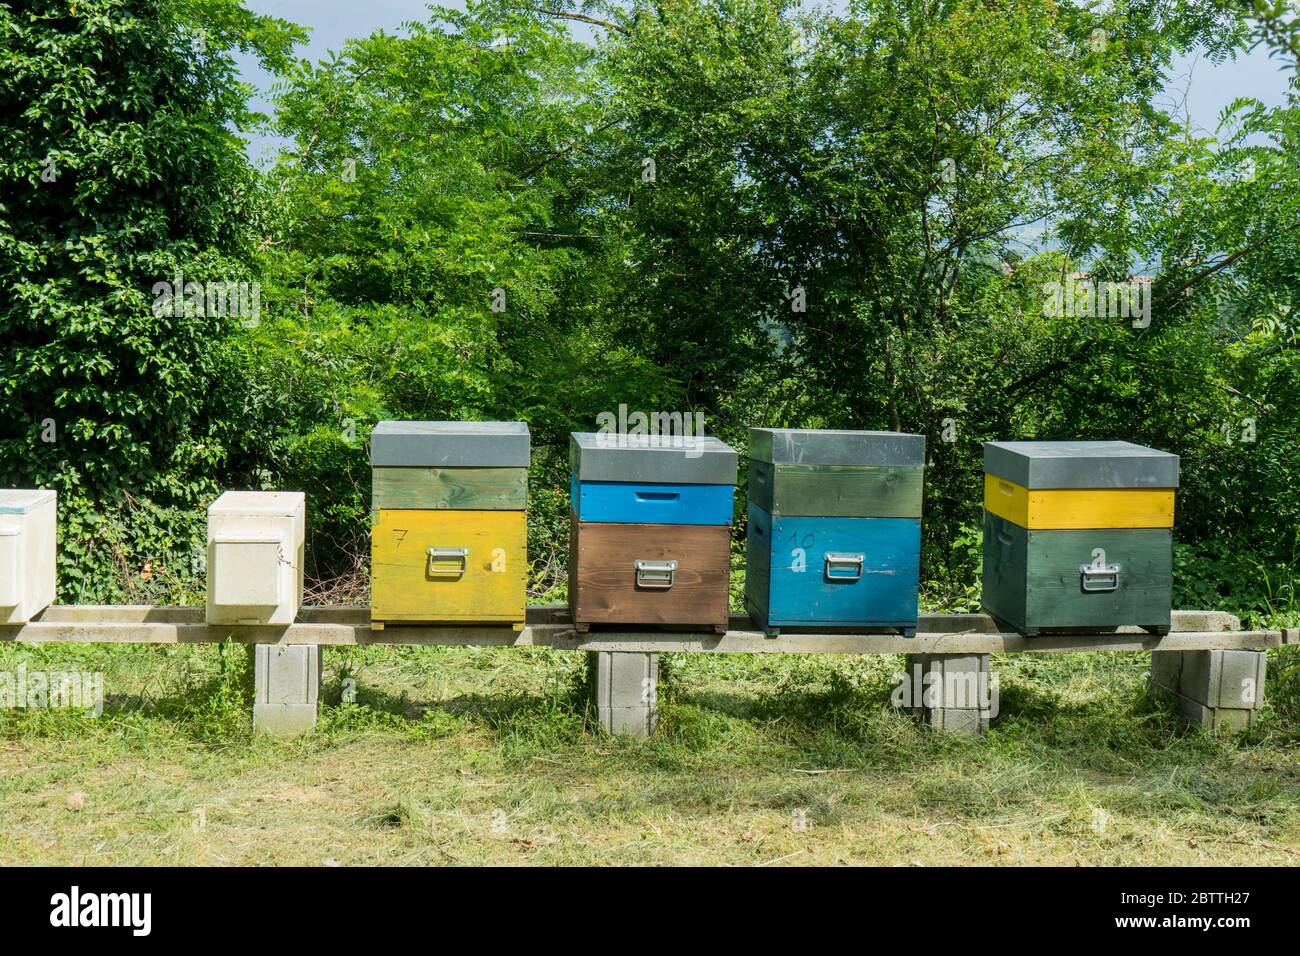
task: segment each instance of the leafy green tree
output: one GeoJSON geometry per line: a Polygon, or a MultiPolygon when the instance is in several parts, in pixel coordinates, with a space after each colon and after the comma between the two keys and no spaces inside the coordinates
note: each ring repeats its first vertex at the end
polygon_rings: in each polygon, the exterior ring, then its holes
{"type": "Polygon", "coordinates": [[[61,0],[51,3],[17,2],[0,7],[0,287],[6,290],[0,300],[0,480],[10,485],[55,487],[64,496],[65,538],[93,552],[94,529],[82,529],[76,516],[120,507],[125,496],[145,495],[157,505],[180,504],[192,510],[211,489],[223,452],[208,401],[214,369],[214,345],[231,321],[198,313],[156,317],[157,286],[182,273],[187,281],[248,279],[249,225],[258,221],[257,182],[234,128],[253,123],[231,54],[235,49],[257,54],[268,67],[283,66],[292,43],[304,34],[282,22],[251,14],[234,0],[61,0]]]}
{"type": "Polygon", "coordinates": [[[568,430],[593,426],[595,415],[624,401],[651,408],[679,390],[671,375],[609,333],[600,311],[607,302],[608,267],[619,246],[592,229],[602,116],[590,92],[592,51],[553,24],[479,5],[466,12],[436,9],[429,23],[406,24],[401,37],[380,32],[351,42],[326,63],[296,65],[278,93],[277,131],[294,143],[267,176],[272,210],[260,258],[265,318],[261,327],[236,341],[240,405],[233,414],[264,437],[232,466],[243,475],[265,469],[285,484],[321,489],[325,510],[316,557],[322,574],[356,571],[368,552],[366,435],[377,418],[509,418],[529,421],[538,451],[534,487],[534,551],[545,556],[566,533],[563,522],[568,430]]]}

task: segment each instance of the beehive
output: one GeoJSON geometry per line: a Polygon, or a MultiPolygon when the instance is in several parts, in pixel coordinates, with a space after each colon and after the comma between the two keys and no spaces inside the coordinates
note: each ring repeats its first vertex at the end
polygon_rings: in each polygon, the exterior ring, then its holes
{"type": "Polygon", "coordinates": [[[985,453],[983,608],[1008,626],[1032,636],[1043,629],[1140,626],[1159,634],[1169,630],[1172,587],[1172,530],[1179,465],[1178,456],[1123,441],[1073,442],[986,442],[985,453]]]}
{"type": "Polygon", "coordinates": [[[56,586],[56,548],[57,494],[51,490],[20,490],[0,489],[0,624],[25,624],[54,602],[56,586]]]}
{"type": "Polygon", "coordinates": [[[225,491],[208,509],[206,618],[209,623],[235,625],[292,624],[301,605],[305,535],[305,495],[301,492],[265,491],[225,491]]]}
{"type": "Polygon", "coordinates": [[[746,591],[746,607],[757,624],[772,635],[784,628],[895,628],[914,635],[918,611],[919,564],[925,451],[924,435],[887,432],[755,428],[750,433],[746,591]]]}
{"type": "Polygon", "coordinates": [[[530,456],[529,431],[522,422],[421,422],[387,421],[378,423],[371,435],[372,490],[372,627],[404,623],[508,623],[521,630],[525,618],[527,473],[530,456]]]}
{"type": "Polygon", "coordinates": [[[702,436],[678,441],[648,436],[573,433],[570,442],[571,489],[570,605],[576,629],[585,630],[594,624],[698,625],[725,633],[728,623],[730,532],[737,467],[736,452],[716,438],[702,436]]]}

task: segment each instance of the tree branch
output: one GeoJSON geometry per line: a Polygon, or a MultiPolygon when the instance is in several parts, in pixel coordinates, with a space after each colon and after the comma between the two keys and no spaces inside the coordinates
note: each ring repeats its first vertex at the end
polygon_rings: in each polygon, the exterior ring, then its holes
{"type": "Polygon", "coordinates": [[[1230,266],[1252,252],[1272,241],[1300,229],[1300,220],[1280,231],[1267,234],[1254,242],[1233,253],[1222,260],[1203,269],[1153,301],[1153,306],[1164,304],[1196,285],[1230,266]]]}
{"type": "Polygon", "coordinates": [[[521,10],[565,20],[582,22],[615,31],[626,36],[632,32],[626,28],[613,22],[592,17],[582,14],[565,11],[533,7],[511,8],[521,10]]]}

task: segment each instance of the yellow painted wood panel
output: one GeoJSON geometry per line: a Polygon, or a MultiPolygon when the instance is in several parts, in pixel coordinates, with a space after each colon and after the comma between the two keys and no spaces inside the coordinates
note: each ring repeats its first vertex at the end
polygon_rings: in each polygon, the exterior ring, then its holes
{"type": "Polygon", "coordinates": [[[986,473],[985,478],[985,508],[993,514],[1030,530],[1063,529],[1147,528],[1169,528],[1173,526],[1175,489],[1030,489],[986,473]]]}
{"type": "Polygon", "coordinates": [[[403,510],[381,509],[372,512],[372,620],[380,622],[524,622],[526,566],[526,512],[516,511],[403,510]],[[460,558],[442,557],[431,559],[429,549],[466,550],[463,573],[460,558]]]}

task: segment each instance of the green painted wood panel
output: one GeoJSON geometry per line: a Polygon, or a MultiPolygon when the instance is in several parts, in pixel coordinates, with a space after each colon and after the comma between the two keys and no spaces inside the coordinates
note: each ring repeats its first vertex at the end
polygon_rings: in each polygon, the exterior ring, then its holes
{"type": "Polygon", "coordinates": [[[455,468],[377,467],[372,469],[372,507],[378,509],[525,510],[527,501],[527,468],[455,468]]]}
{"type": "Polygon", "coordinates": [[[984,514],[983,533],[982,609],[1021,631],[1025,629],[1026,613],[1026,583],[1027,537],[1015,533],[1017,529],[1013,524],[985,510],[984,514]]]}
{"type": "Polygon", "coordinates": [[[779,464],[750,460],[748,498],[775,516],[843,517],[885,517],[918,518],[922,516],[924,468],[888,466],[779,464]]]}
{"type": "Polygon", "coordinates": [[[983,609],[1018,629],[1031,631],[1043,628],[1128,626],[1168,627],[1172,595],[1172,532],[1166,529],[1026,530],[987,512],[984,519],[983,609]],[[1107,564],[1120,564],[1119,584],[1115,591],[1084,591],[1079,566],[1093,563],[1101,551],[1107,564]]]}

